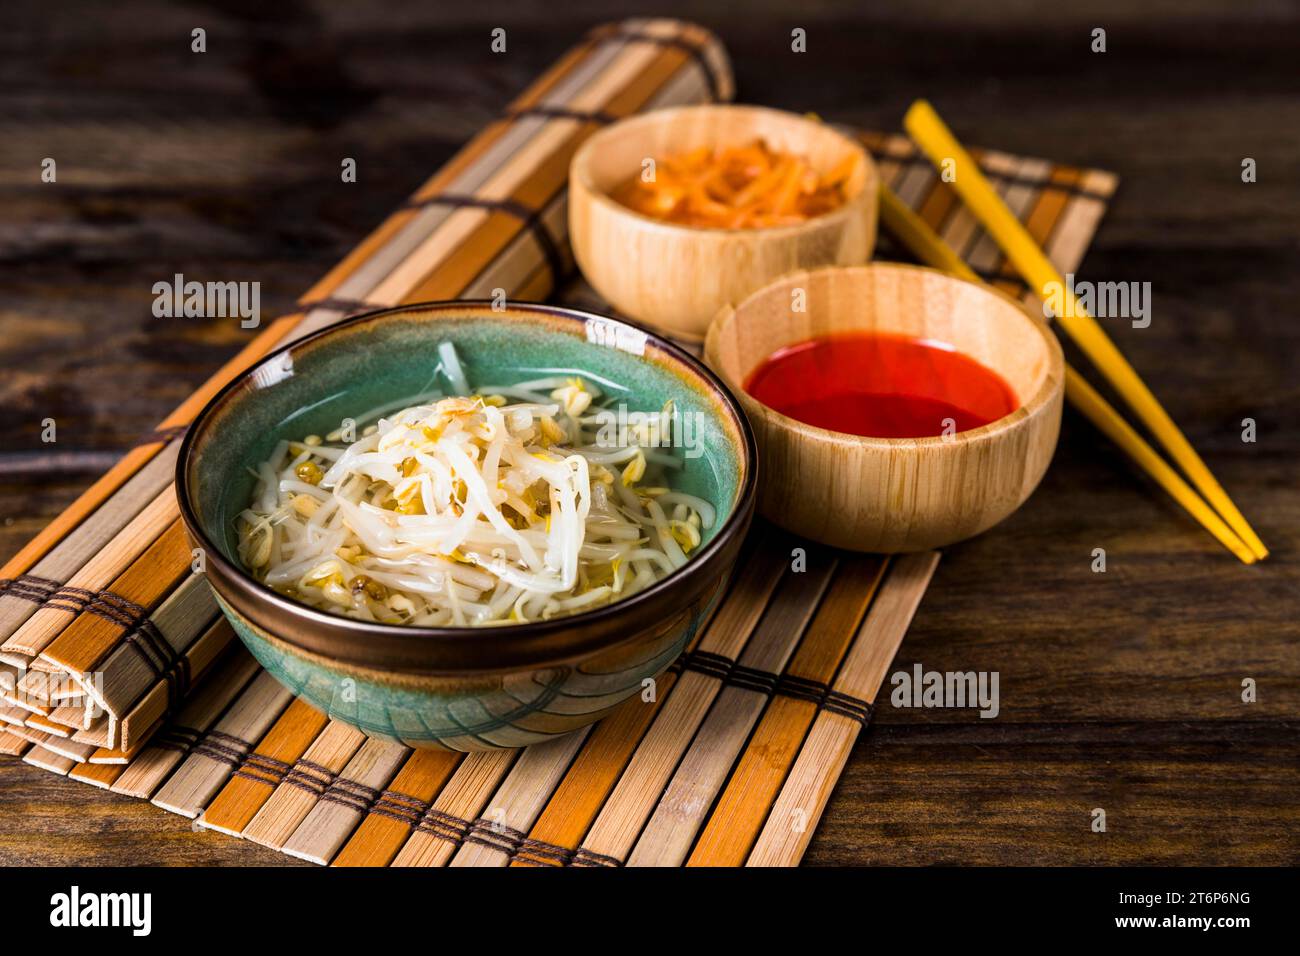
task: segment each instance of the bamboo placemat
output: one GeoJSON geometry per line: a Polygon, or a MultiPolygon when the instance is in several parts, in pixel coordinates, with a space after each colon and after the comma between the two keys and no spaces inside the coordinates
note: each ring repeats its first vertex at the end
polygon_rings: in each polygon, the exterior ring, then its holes
{"type": "MultiPolygon", "coordinates": [[[[274,323],[0,571],[0,752],[83,782],[135,797],[302,859],[332,865],[791,865],[799,862],[939,559],[935,552],[889,559],[830,552],[758,524],[726,595],[687,653],[656,681],[649,699],[633,698],[592,728],[524,750],[469,754],[417,751],[365,736],[294,699],[233,641],[178,534],[171,477],[183,428],[219,386],[280,343],[365,309],[427,299],[488,296],[499,287],[516,300],[555,298],[608,311],[572,273],[566,234],[564,182],[569,158],[584,137],[609,120],[642,109],[732,96],[731,72],[721,45],[703,29],[673,20],[632,20],[598,29],[554,66],[301,300],[299,311],[274,323]],[[81,676],[94,668],[105,675],[99,686],[81,676]]],[[[1114,175],[984,150],[976,158],[1062,272],[1076,269],[1117,184],[1114,175]]],[[[862,132],[888,183],[982,274],[1010,294],[1032,299],[987,237],[907,139],[862,132]]]]}

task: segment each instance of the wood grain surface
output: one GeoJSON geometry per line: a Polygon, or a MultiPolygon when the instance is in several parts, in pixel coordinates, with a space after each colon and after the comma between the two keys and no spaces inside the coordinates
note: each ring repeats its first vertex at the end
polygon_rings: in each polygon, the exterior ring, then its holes
{"type": "MultiPolygon", "coordinates": [[[[999,671],[1001,713],[989,721],[970,710],[894,709],[882,695],[872,729],[860,738],[806,855],[805,863],[1300,863],[1300,645],[1296,406],[1299,400],[1295,217],[1300,207],[1300,75],[1292,66],[1300,11],[1272,3],[1104,3],[1034,7],[1008,2],[955,7],[937,0],[821,4],[804,14],[774,0],[756,0],[738,17],[720,0],[657,4],[655,12],[692,18],[718,31],[735,62],[740,98],[877,129],[895,129],[912,98],[928,96],[965,143],[1119,172],[1123,184],[1079,273],[1083,280],[1152,282],[1152,325],[1142,330],[1111,319],[1105,325],[1274,552],[1261,566],[1242,567],[1068,408],[1054,464],[1026,506],[996,530],[947,552],[892,669],[999,671]],[[808,30],[808,53],[790,53],[792,28],[808,30]],[[1108,52],[1090,53],[1091,30],[1106,28],[1108,52]],[[1240,180],[1245,157],[1257,160],[1258,182],[1240,180]],[[1258,702],[1241,702],[1244,678],[1257,681],[1258,702]],[[1242,443],[1242,419],[1256,420],[1258,441],[1242,443]],[[1092,811],[1106,809],[1107,833],[1091,832],[1092,811]],[[1093,549],[1106,549],[1107,572],[1092,573],[1093,549]]],[[[625,15],[624,4],[587,0],[543,8],[516,0],[465,8],[416,2],[364,5],[138,2],[49,4],[23,0],[9,4],[0,79],[0,559],[8,558],[255,333],[230,320],[155,319],[151,287],[179,272],[197,281],[260,280],[264,321],[280,313],[590,25],[625,15]],[[508,53],[491,54],[488,32],[505,26],[508,53]],[[190,53],[190,30],[208,30],[208,53],[190,53]],[[339,181],[344,157],[357,159],[358,183],[339,181]],[[58,183],[40,182],[43,158],[57,160],[58,183]],[[40,441],[45,418],[57,421],[57,443],[40,441]]],[[[8,760],[0,768],[0,863],[289,864],[267,848],[192,829],[190,820],[8,760]]]]}

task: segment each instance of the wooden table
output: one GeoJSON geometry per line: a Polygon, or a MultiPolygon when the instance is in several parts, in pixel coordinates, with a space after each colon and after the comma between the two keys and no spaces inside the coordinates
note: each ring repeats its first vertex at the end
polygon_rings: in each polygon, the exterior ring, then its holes
{"type": "MultiPolygon", "coordinates": [[[[1039,491],[1008,523],[946,554],[895,667],[999,672],[1002,710],[995,720],[956,710],[894,710],[883,696],[873,729],[860,741],[806,858],[809,864],[1067,863],[1272,864],[1300,862],[1300,676],[1296,474],[1300,463],[1296,227],[1300,203],[1300,75],[1293,69],[1297,11],[1190,1],[1160,20],[1119,0],[1025,17],[989,3],[958,16],[937,0],[818,4],[816,16],[767,0],[729,22],[720,0],[666,6],[719,30],[734,58],[742,98],[879,129],[895,128],[912,97],[928,95],[967,142],[1118,171],[1123,185],[1080,274],[1083,279],[1151,281],[1154,321],[1144,331],[1111,321],[1113,335],[1274,551],[1263,566],[1242,567],[1145,480],[1077,414],[1067,412],[1056,460],[1039,491]],[[790,29],[808,30],[808,53],[790,53],[790,29]],[[1093,27],[1107,29],[1107,53],[1089,51],[1093,27]],[[1258,182],[1241,182],[1242,158],[1257,160],[1258,182]],[[1257,421],[1258,441],[1242,443],[1242,419],[1257,421]],[[1091,832],[1093,808],[1106,809],[1107,832],[1091,832]],[[1257,681],[1258,702],[1242,703],[1243,679],[1257,681]],[[1093,549],[1106,549],[1107,572],[1092,573],[1093,549]]],[[[0,290],[0,559],[10,555],[251,336],[234,320],[154,319],[152,284],[172,278],[261,281],[264,314],[276,315],[594,21],[622,16],[617,5],[449,13],[432,4],[398,5],[381,15],[351,5],[239,4],[240,14],[156,2],[60,3],[56,24],[47,4],[19,0],[11,17],[0,94],[3,283],[0,290]],[[508,55],[489,53],[488,31],[507,27],[508,55]],[[190,30],[205,26],[209,52],[190,53],[190,30]],[[340,183],[342,158],[357,159],[358,183],[340,183]],[[58,183],[40,182],[42,158],[56,159],[58,183]],[[57,421],[57,444],[40,441],[45,418],[57,421]]],[[[286,857],[206,831],[154,808],[8,761],[0,769],[0,863],[276,863],[286,857]]]]}

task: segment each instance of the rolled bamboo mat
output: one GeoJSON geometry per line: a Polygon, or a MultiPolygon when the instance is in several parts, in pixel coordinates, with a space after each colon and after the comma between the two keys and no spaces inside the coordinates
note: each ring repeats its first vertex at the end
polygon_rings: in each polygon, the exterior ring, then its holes
{"type": "MultiPolygon", "coordinates": [[[[571,268],[564,219],[564,170],[577,142],[609,118],[653,106],[731,96],[731,79],[724,52],[704,30],[672,21],[637,20],[600,29],[549,71],[305,297],[300,312],[272,325],[109,475],[3,570],[0,608],[0,753],[198,820],[199,825],[259,842],[301,859],[340,866],[793,865],[801,859],[938,561],[936,552],[890,559],[831,553],[758,524],[729,589],[686,653],[646,691],[588,730],[522,750],[471,754],[419,751],[361,735],[297,700],[252,661],[203,597],[171,532],[175,513],[169,485],[179,431],[218,386],[279,342],[364,308],[422,299],[481,296],[501,287],[513,298],[544,298],[571,268]],[[60,669],[90,662],[110,675],[104,687],[86,687],[60,669]],[[17,691],[35,672],[45,676],[44,696],[17,691]]],[[[1114,175],[986,151],[977,157],[995,185],[1063,272],[1077,268],[1117,183],[1114,175]]],[[[887,182],[984,276],[1011,294],[1032,299],[975,222],[905,137],[862,132],[887,182]]],[[[579,279],[561,286],[554,299],[604,309],[579,279]]]]}

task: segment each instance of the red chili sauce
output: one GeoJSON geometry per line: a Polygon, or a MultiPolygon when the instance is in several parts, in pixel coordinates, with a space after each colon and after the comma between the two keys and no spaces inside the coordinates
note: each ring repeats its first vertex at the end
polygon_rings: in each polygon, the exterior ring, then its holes
{"type": "Polygon", "coordinates": [[[766,359],[745,382],[745,390],[759,402],[804,423],[839,432],[876,438],[910,438],[931,437],[978,428],[1011,413],[1019,405],[1013,390],[1000,375],[944,343],[887,333],[853,332],[814,339],[778,350],[766,359]]]}

